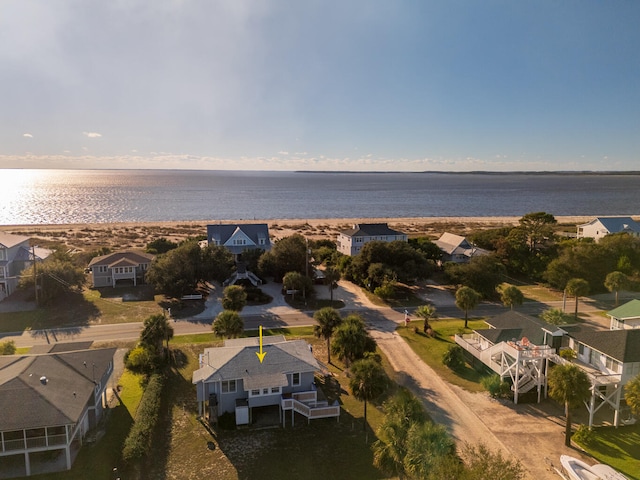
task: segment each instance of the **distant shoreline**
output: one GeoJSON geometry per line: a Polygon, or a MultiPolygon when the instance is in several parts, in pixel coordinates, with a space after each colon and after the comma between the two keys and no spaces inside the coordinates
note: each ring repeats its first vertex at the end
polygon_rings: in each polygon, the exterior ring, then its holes
{"type": "Polygon", "coordinates": [[[497,176],[520,175],[545,176],[553,175],[580,176],[617,175],[632,176],[636,176],[640,175],[640,171],[503,171],[466,171],[462,172],[458,171],[354,171],[328,170],[324,171],[304,170],[297,170],[293,173],[318,174],[411,174],[431,174],[454,175],[488,175],[497,176]]]}
{"type": "Polygon", "coordinates": [[[293,173],[316,174],[428,174],[455,175],[486,175],[497,176],[520,175],[543,176],[556,175],[577,176],[640,176],[640,170],[605,170],[601,171],[589,170],[559,170],[531,171],[527,170],[521,171],[493,171],[487,170],[459,171],[429,170],[403,171],[393,170],[385,171],[333,170],[241,170],[231,169],[227,170],[215,169],[197,169],[145,168],[33,168],[11,167],[1,167],[0,170],[41,170],[64,171],[105,171],[120,172],[135,171],[182,172],[226,172],[249,173],[293,173]]]}

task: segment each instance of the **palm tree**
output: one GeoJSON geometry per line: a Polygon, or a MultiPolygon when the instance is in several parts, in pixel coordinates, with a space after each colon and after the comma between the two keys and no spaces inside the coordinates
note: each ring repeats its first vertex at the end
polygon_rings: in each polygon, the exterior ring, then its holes
{"type": "Polygon", "coordinates": [[[327,282],[330,294],[330,300],[332,306],[333,304],[333,292],[337,285],[337,282],[341,279],[341,275],[339,270],[333,267],[327,267],[325,270],[325,278],[327,282]]]}
{"type": "Polygon", "coordinates": [[[431,422],[413,423],[407,432],[406,447],[406,455],[404,461],[406,471],[410,474],[412,478],[427,478],[436,466],[445,458],[452,456],[455,452],[455,442],[443,425],[437,425],[431,422]]]}
{"type": "Polygon", "coordinates": [[[367,402],[379,397],[388,387],[389,381],[383,368],[380,363],[373,358],[365,358],[355,362],[351,369],[350,388],[354,397],[358,400],[364,402],[364,420],[363,429],[366,433],[367,417],[367,402]]]}
{"type": "Polygon", "coordinates": [[[571,441],[571,428],[570,409],[578,406],[585,401],[591,396],[591,383],[585,372],[574,364],[564,364],[553,367],[548,377],[549,391],[549,395],[558,402],[564,403],[566,420],[565,431],[565,445],[570,447],[571,441]]]}
{"type": "Polygon", "coordinates": [[[364,357],[366,352],[374,352],[376,348],[376,343],[366,330],[364,322],[358,315],[348,315],[343,321],[334,331],[334,337],[331,346],[332,353],[337,355],[340,360],[345,362],[347,369],[352,362],[364,357]]]}
{"type": "Polygon", "coordinates": [[[229,338],[235,338],[241,335],[244,330],[244,323],[238,312],[230,310],[224,310],[218,314],[212,325],[212,329],[217,336],[229,338]]]}
{"type": "Polygon", "coordinates": [[[408,389],[401,387],[395,395],[384,404],[385,417],[383,422],[377,431],[378,439],[372,445],[374,465],[388,475],[396,475],[402,479],[405,475],[405,459],[407,455],[407,435],[412,425],[425,423],[427,417],[423,405],[408,389]]]}
{"type": "Polygon", "coordinates": [[[464,311],[465,315],[465,322],[464,327],[468,329],[468,311],[472,310],[476,307],[480,300],[480,294],[472,288],[466,286],[462,286],[456,291],[455,300],[456,306],[460,309],[464,311]]]}
{"type": "Polygon", "coordinates": [[[614,271],[607,275],[604,283],[605,287],[611,292],[615,292],[615,306],[618,307],[618,296],[619,290],[626,288],[628,284],[629,280],[627,276],[623,273],[619,271],[614,271]]]}
{"type": "Polygon", "coordinates": [[[242,286],[236,285],[230,285],[224,289],[223,293],[223,297],[221,303],[224,310],[232,310],[238,312],[242,310],[246,304],[247,300],[247,294],[245,290],[242,286]]]}
{"type": "Polygon", "coordinates": [[[515,286],[510,285],[500,289],[500,294],[502,303],[506,306],[509,306],[512,311],[515,305],[522,305],[524,300],[524,296],[521,290],[515,286]]]}
{"type": "Polygon", "coordinates": [[[427,420],[427,416],[421,401],[406,388],[400,387],[393,397],[383,405],[386,414],[386,418],[394,418],[406,426],[413,422],[423,423],[427,420]]]}
{"type": "Polygon", "coordinates": [[[337,311],[331,307],[325,307],[314,312],[314,319],[318,324],[314,326],[314,335],[319,338],[324,338],[327,343],[327,361],[330,365],[331,363],[330,339],[335,329],[342,323],[342,319],[337,311]]]}
{"type": "Polygon", "coordinates": [[[140,339],[141,343],[153,349],[157,353],[161,353],[163,349],[163,342],[167,342],[166,348],[169,349],[169,341],[174,335],[174,331],[165,316],[161,314],[154,314],[143,321],[143,329],[140,335],[140,339]]]}
{"type": "Polygon", "coordinates": [[[405,467],[404,462],[406,455],[406,442],[408,427],[401,422],[397,417],[385,417],[383,424],[378,428],[377,433],[378,439],[372,444],[373,456],[373,464],[384,473],[391,476],[397,476],[402,479],[405,475],[405,467]]]}
{"type": "Polygon", "coordinates": [[[579,297],[583,296],[588,294],[589,290],[589,284],[586,280],[579,278],[571,278],[567,283],[566,288],[567,294],[575,296],[575,318],[577,321],[578,315],[578,307],[579,297]]]}
{"type": "Polygon", "coordinates": [[[417,308],[415,312],[416,316],[423,319],[423,332],[426,333],[430,327],[429,322],[432,319],[437,317],[436,311],[436,307],[430,304],[426,304],[428,305],[423,305],[417,308]]]}

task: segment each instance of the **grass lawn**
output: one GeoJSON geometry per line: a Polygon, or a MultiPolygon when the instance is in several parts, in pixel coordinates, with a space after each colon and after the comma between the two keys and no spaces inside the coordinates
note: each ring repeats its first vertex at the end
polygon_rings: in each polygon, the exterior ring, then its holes
{"type": "Polygon", "coordinates": [[[537,301],[541,302],[552,301],[560,301],[563,299],[563,295],[561,291],[557,291],[540,284],[533,284],[529,285],[516,285],[522,292],[525,298],[525,301],[537,301]]]}
{"type": "Polygon", "coordinates": [[[94,323],[119,323],[140,322],[153,314],[164,313],[160,303],[164,297],[156,296],[149,300],[135,301],[122,301],[122,297],[103,295],[103,291],[99,290],[86,289],[81,293],[68,293],[53,304],[39,307],[31,311],[0,313],[0,332],[16,332],[58,327],[79,326],[85,326],[94,323]]]}
{"type": "MultiPolygon", "coordinates": [[[[450,383],[454,384],[473,392],[485,390],[480,383],[481,378],[486,375],[479,372],[467,364],[464,369],[458,372],[454,372],[442,363],[442,357],[449,347],[456,344],[452,337],[464,326],[464,320],[460,319],[452,320],[433,320],[429,323],[437,335],[433,338],[422,334],[422,320],[410,322],[410,328],[398,327],[397,331],[420,358],[427,364],[434,369],[439,376],[450,383]],[[414,327],[419,328],[419,333],[414,333],[414,327]]],[[[469,327],[464,333],[469,333],[476,328],[483,328],[486,324],[480,320],[468,320],[469,327]]]]}
{"type": "Polygon", "coordinates": [[[640,424],[634,424],[636,425],[617,428],[611,427],[604,427],[594,428],[594,433],[595,441],[588,446],[581,445],[584,449],[600,463],[605,463],[625,474],[629,479],[640,480],[640,424]]]}

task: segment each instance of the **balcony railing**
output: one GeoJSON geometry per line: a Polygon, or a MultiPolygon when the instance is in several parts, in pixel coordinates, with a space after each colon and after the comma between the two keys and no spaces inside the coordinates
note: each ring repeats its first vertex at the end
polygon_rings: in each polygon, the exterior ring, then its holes
{"type": "Polygon", "coordinates": [[[31,437],[16,439],[5,440],[0,445],[1,449],[0,451],[6,452],[10,451],[30,449],[41,448],[49,446],[66,445],[67,441],[67,437],[66,434],[57,434],[59,435],[54,435],[35,437],[31,437]]]}

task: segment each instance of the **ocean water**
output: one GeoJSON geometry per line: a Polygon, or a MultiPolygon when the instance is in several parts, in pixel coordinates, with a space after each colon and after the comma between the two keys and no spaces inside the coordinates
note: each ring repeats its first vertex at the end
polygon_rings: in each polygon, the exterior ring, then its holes
{"type": "Polygon", "coordinates": [[[585,174],[385,173],[248,172],[230,171],[128,170],[10,170],[0,170],[0,225],[176,221],[331,218],[475,216],[521,216],[529,212],[543,211],[557,215],[638,215],[640,211],[640,175],[585,174]]]}

